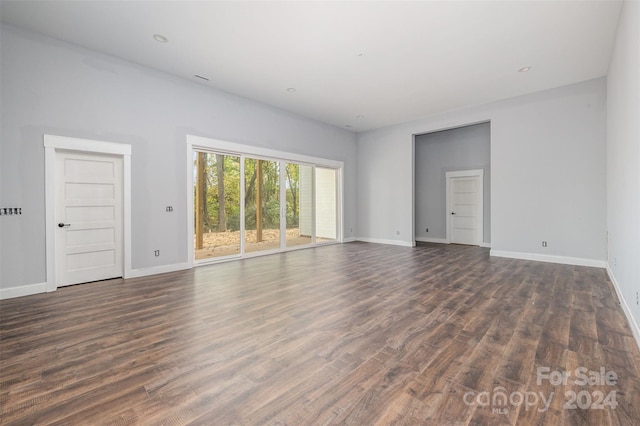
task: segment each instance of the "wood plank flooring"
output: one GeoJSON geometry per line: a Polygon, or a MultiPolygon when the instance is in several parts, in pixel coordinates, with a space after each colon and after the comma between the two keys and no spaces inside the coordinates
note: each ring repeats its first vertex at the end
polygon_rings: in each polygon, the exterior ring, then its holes
{"type": "Polygon", "coordinates": [[[417,425],[640,425],[640,355],[605,270],[489,257],[488,249],[449,245],[427,245],[410,248],[351,242],[136,279],[107,281],[62,288],[53,293],[0,301],[0,424],[322,425],[327,424],[376,425],[398,424],[417,425]],[[617,373],[616,385],[597,383],[580,385],[576,368],[617,373]],[[551,371],[570,374],[564,385],[538,379],[537,369],[546,367],[551,371]],[[613,392],[618,407],[592,408],[601,391],[604,397],[613,392]],[[579,395],[576,409],[566,409],[572,391],[579,395]]]}

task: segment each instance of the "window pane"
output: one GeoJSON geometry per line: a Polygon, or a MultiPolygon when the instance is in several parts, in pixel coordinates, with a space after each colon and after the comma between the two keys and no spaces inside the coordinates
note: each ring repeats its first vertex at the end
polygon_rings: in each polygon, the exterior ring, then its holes
{"type": "Polygon", "coordinates": [[[287,207],[286,212],[286,243],[287,247],[311,244],[312,240],[312,167],[303,165],[293,164],[287,164],[285,180],[286,184],[286,203],[287,207]]]}
{"type": "Polygon", "coordinates": [[[194,152],[194,224],[195,260],[240,254],[240,249],[240,159],[236,156],[198,152],[194,152]]]}
{"type": "Polygon", "coordinates": [[[280,247],[280,171],[279,162],[246,158],[245,163],[245,252],[254,252],[264,250],[276,249],[280,247]]]}
{"type": "Polygon", "coordinates": [[[335,240],[337,237],[337,198],[336,184],[337,174],[335,169],[316,167],[316,201],[315,205],[316,209],[316,241],[317,243],[335,240]]]}

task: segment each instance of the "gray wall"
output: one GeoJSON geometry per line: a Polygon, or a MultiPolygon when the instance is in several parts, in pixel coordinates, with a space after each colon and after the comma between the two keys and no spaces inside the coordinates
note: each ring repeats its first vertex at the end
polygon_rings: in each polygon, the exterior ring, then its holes
{"type": "Polygon", "coordinates": [[[354,133],[314,121],[297,115],[93,51],[2,25],[0,43],[1,142],[0,157],[0,206],[23,207],[23,216],[0,218],[0,289],[45,282],[45,211],[43,134],[50,134],[132,144],[132,268],[137,269],[187,262],[186,169],[186,133],[296,153],[345,161],[345,237],[352,237],[348,230],[356,228],[356,146],[354,133]],[[167,205],[175,206],[173,214],[164,212],[167,205]],[[155,248],[161,251],[161,257],[153,257],[155,248]]]}
{"type": "Polygon", "coordinates": [[[624,299],[623,308],[628,309],[636,322],[632,326],[640,345],[640,306],[637,302],[637,295],[640,290],[640,192],[640,3],[628,1],[622,7],[616,41],[608,73],[607,84],[607,219],[609,241],[608,262],[615,282],[617,282],[624,299]]]}
{"type": "Polygon", "coordinates": [[[484,235],[483,242],[490,243],[490,123],[483,123],[416,136],[415,141],[415,239],[446,239],[446,172],[463,170],[484,169],[483,197],[483,227],[484,235]]]}
{"type": "Polygon", "coordinates": [[[358,134],[358,238],[371,241],[381,241],[404,245],[411,245],[414,229],[414,158],[413,141],[414,135],[486,121],[491,121],[491,250],[515,253],[577,258],[602,262],[606,257],[606,80],[601,78],[532,94],[449,112],[404,124],[358,134]],[[541,247],[541,240],[549,241],[548,248],[541,247]]]}

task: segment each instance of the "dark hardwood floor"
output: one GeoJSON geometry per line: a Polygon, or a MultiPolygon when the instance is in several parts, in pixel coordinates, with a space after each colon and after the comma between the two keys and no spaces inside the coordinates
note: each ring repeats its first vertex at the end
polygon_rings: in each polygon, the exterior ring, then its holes
{"type": "Polygon", "coordinates": [[[218,425],[308,424],[543,425],[640,425],[640,354],[605,270],[489,257],[488,249],[449,245],[428,245],[410,248],[351,242],[138,279],[105,281],[64,288],[52,293],[0,301],[0,422],[4,424],[195,424],[218,425]],[[601,367],[617,375],[616,384],[595,383],[597,375],[585,373],[592,383],[582,384],[579,367],[600,372],[601,367]],[[554,382],[563,372],[569,373],[566,384],[554,382]],[[569,410],[573,391],[577,408],[569,410]]]}

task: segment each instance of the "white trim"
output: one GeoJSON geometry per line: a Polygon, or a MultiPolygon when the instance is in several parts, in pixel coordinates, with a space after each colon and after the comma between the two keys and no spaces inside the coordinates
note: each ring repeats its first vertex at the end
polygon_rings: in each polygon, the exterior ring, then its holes
{"type": "MultiPolygon", "coordinates": [[[[45,228],[46,286],[46,291],[49,292],[55,291],[57,287],[55,277],[56,277],[55,266],[55,228],[53,225],[55,222],[55,192],[54,183],[56,179],[56,173],[55,169],[56,161],[56,155],[55,148],[49,148],[45,146],[45,228]]],[[[47,141],[47,135],[45,135],[45,145],[47,141]]]]}
{"type": "Polygon", "coordinates": [[[421,237],[417,237],[416,236],[415,241],[431,243],[446,244],[451,243],[444,238],[431,238],[421,237]]]}
{"type": "Polygon", "coordinates": [[[318,247],[329,245],[342,244],[343,241],[341,241],[337,239],[333,239],[333,240],[329,239],[329,240],[318,242],[316,242],[315,246],[313,246],[309,244],[294,246],[291,247],[284,251],[289,251],[289,249],[303,248],[307,248],[318,247]]]}
{"type": "Polygon", "coordinates": [[[342,168],[344,164],[342,161],[338,161],[282,151],[259,147],[251,145],[247,145],[220,140],[187,134],[186,137],[187,144],[207,149],[215,150],[216,152],[227,153],[232,155],[245,154],[254,157],[258,156],[268,160],[281,160],[312,164],[316,164],[322,166],[328,166],[334,168],[342,168]]]}
{"type": "Polygon", "coordinates": [[[331,242],[329,243],[322,243],[318,244],[315,246],[311,245],[311,243],[292,246],[286,248],[286,251],[281,252],[284,253],[291,251],[300,250],[317,247],[322,247],[320,246],[326,245],[339,244],[335,242],[331,242]]]}
{"type": "MultiPolygon", "coordinates": [[[[245,199],[246,195],[245,191],[246,189],[245,162],[241,156],[239,157],[240,166],[240,214],[239,218],[240,226],[240,252],[237,257],[242,259],[241,255],[245,252],[246,248],[245,234],[246,230],[246,218],[245,216],[246,212],[245,199]]],[[[194,220],[195,218],[193,210],[189,217],[189,222],[191,229],[189,237],[192,240],[190,252],[193,253],[195,245],[193,241],[194,229],[194,220]]],[[[189,183],[190,187],[188,194],[194,194],[193,178],[192,176],[189,183]]],[[[192,195],[188,201],[192,209],[195,203],[194,197],[192,195]]],[[[193,154],[191,160],[193,163],[193,154]]],[[[192,162],[190,167],[193,167],[192,162]]]]}
{"type": "Polygon", "coordinates": [[[196,267],[204,266],[227,262],[273,255],[282,254],[289,252],[332,245],[340,244],[342,243],[336,240],[334,241],[329,241],[315,244],[315,245],[310,244],[299,245],[288,247],[281,249],[280,248],[267,250],[261,250],[253,252],[247,252],[244,257],[237,255],[216,257],[197,260],[193,266],[196,267]]]}
{"type": "MultiPolygon", "coordinates": [[[[279,160],[279,166],[280,174],[279,172],[280,202],[280,224],[279,235],[280,239],[279,243],[280,247],[286,247],[286,211],[287,207],[286,198],[286,173],[283,173],[282,170],[286,170],[287,161],[279,160]],[[285,203],[282,203],[282,200],[285,200],[285,203]]],[[[243,200],[244,198],[240,199],[243,200]]]]}
{"type": "MultiPolygon", "coordinates": [[[[194,265],[195,261],[194,254],[195,243],[193,235],[195,231],[194,226],[194,197],[193,193],[194,189],[193,174],[193,147],[191,144],[187,144],[186,157],[186,168],[188,176],[186,184],[186,201],[187,223],[187,248],[188,246],[187,255],[187,263],[194,265]]],[[[241,180],[240,188],[242,192],[244,186],[241,180]]],[[[241,178],[242,180],[243,171],[241,168],[241,178]]],[[[241,191],[241,197],[243,196],[241,191]]]]}
{"type": "Polygon", "coordinates": [[[316,165],[314,164],[310,166],[311,168],[311,241],[312,245],[316,245],[317,234],[316,236],[317,228],[317,213],[316,209],[317,205],[316,201],[317,183],[316,165]]]}
{"type": "Polygon", "coordinates": [[[619,285],[612,270],[611,270],[609,262],[606,262],[606,269],[609,277],[612,283],[621,305],[623,311],[626,317],[635,340],[638,347],[640,350],[640,327],[633,316],[630,308],[623,295],[619,285]]]}
{"type": "Polygon", "coordinates": [[[228,262],[235,261],[242,259],[239,255],[236,255],[232,256],[222,256],[213,258],[209,258],[213,260],[207,261],[204,259],[197,260],[192,266],[192,268],[197,267],[211,265],[228,262]]]}
{"type": "Polygon", "coordinates": [[[279,248],[271,249],[260,250],[249,252],[244,253],[244,257],[240,257],[239,259],[249,259],[254,257],[258,257],[267,255],[278,254],[283,253],[287,251],[286,249],[282,249],[278,247],[279,248]]]}
{"type": "Polygon", "coordinates": [[[569,257],[519,252],[491,250],[490,252],[490,256],[497,257],[501,257],[525,260],[545,262],[570,265],[602,268],[606,268],[606,262],[602,260],[569,257]]]}
{"type": "Polygon", "coordinates": [[[207,265],[221,262],[241,259],[240,254],[230,254],[232,255],[219,256],[215,257],[211,257],[195,260],[193,264],[194,267],[207,265]]]}
{"type": "Polygon", "coordinates": [[[68,150],[106,154],[122,155],[124,156],[131,155],[131,145],[127,144],[116,143],[93,140],[83,139],[70,137],[45,134],[44,137],[44,144],[45,148],[63,149],[68,150]]]}
{"type": "Polygon", "coordinates": [[[413,133],[411,141],[411,158],[412,160],[410,164],[411,168],[411,210],[411,233],[413,246],[415,246],[416,238],[416,174],[416,135],[413,133]]]}
{"type": "MultiPolygon", "coordinates": [[[[446,238],[432,238],[420,237],[416,237],[414,241],[431,243],[446,244],[450,244],[450,240],[449,242],[446,238]]],[[[483,242],[479,244],[479,246],[485,248],[491,248],[491,243],[485,242],[483,242]]]]}
{"type": "Polygon", "coordinates": [[[348,237],[350,238],[345,238],[343,239],[343,243],[348,243],[357,241],[357,238],[355,237],[348,237]]]}
{"type": "Polygon", "coordinates": [[[452,130],[460,128],[472,126],[480,124],[491,123],[491,118],[486,118],[484,119],[476,120],[471,122],[463,120],[460,121],[455,124],[451,124],[447,126],[442,127],[441,128],[439,124],[433,127],[429,127],[423,131],[418,132],[413,134],[413,136],[420,136],[432,133],[443,132],[443,131],[452,130]]]}
{"type": "Polygon", "coordinates": [[[446,187],[445,194],[445,201],[446,211],[445,215],[446,223],[446,241],[451,243],[451,197],[450,192],[451,182],[451,178],[466,177],[474,177],[479,178],[480,182],[477,195],[478,200],[477,209],[478,209],[477,213],[478,223],[476,240],[477,244],[481,246],[484,238],[484,169],[475,169],[473,170],[450,171],[445,173],[445,183],[446,187]]]}
{"type": "Polygon", "coordinates": [[[372,243],[392,245],[408,247],[412,247],[414,246],[413,242],[404,241],[387,239],[367,238],[357,238],[356,240],[358,241],[372,243]]]}
{"type": "MultiPolygon", "coordinates": [[[[344,183],[343,179],[344,169],[343,165],[336,169],[336,196],[338,205],[336,207],[336,228],[336,240],[339,244],[344,241],[345,234],[344,225],[344,183]]],[[[314,211],[315,213],[315,206],[314,211]]]]}
{"type": "Polygon", "coordinates": [[[131,155],[126,153],[123,157],[123,260],[124,274],[123,278],[129,278],[132,270],[132,233],[131,210],[132,179],[131,168],[131,155]]]}
{"type": "Polygon", "coordinates": [[[133,278],[144,277],[146,276],[160,274],[178,271],[190,269],[193,268],[191,264],[185,262],[185,263],[174,264],[157,266],[153,267],[143,268],[131,270],[129,274],[128,279],[133,278]]]}
{"type": "Polygon", "coordinates": [[[45,239],[46,261],[46,292],[57,290],[55,264],[55,204],[56,150],[67,150],[92,153],[118,155],[123,157],[123,278],[131,278],[131,237],[132,233],[131,228],[131,145],[45,134],[44,138],[45,156],[45,239]]]}
{"type": "Polygon", "coordinates": [[[20,286],[0,289],[0,300],[20,297],[43,293],[47,292],[47,282],[40,283],[20,286]]]}

